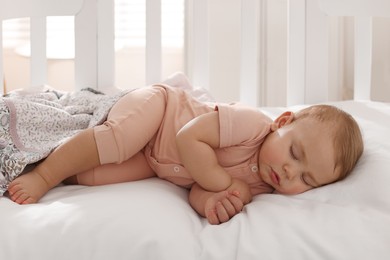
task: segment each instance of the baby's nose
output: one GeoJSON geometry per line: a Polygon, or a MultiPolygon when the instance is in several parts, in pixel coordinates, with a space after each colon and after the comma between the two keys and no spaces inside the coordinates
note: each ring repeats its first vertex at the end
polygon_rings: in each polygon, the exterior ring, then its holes
{"type": "Polygon", "coordinates": [[[298,167],[290,164],[291,165],[286,164],[284,168],[285,175],[288,180],[290,181],[294,179],[298,175],[299,171],[298,167]]]}

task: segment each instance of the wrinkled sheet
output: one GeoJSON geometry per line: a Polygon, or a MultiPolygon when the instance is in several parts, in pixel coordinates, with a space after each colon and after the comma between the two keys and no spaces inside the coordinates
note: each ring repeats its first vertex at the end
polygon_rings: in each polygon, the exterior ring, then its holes
{"type": "MultiPolygon", "coordinates": [[[[273,194],[259,195],[228,223],[216,226],[209,225],[192,210],[188,203],[186,191],[170,183],[155,178],[136,182],[96,187],[72,186],[61,186],[50,191],[39,204],[19,206],[5,197],[0,198],[0,259],[22,260],[27,259],[92,259],[96,260],[117,259],[187,259],[224,259],[268,259],[310,259],[390,259],[390,142],[388,136],[390,132],[390,105],[382,103],[348,101],[335,104],[354,115],[362,128],[366,147],[363,155],[352,175],[343,181],[298,195],[288,196],[273,194]]],[[[274,118],[287,108],[265,108],[266,113],[274,118]]],[[[302,107],[291,107],[292,111],[302,107]]]]}

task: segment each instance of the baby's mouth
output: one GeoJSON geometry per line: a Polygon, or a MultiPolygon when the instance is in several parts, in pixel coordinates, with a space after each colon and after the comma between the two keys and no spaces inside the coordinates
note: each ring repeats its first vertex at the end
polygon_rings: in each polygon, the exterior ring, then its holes
{"type": "Polygon", "coordinates": [[[272,181],[275,185],[280,185],[280,178],[276,172],[272,169],[271,168],[270,177],[272,181]]]}

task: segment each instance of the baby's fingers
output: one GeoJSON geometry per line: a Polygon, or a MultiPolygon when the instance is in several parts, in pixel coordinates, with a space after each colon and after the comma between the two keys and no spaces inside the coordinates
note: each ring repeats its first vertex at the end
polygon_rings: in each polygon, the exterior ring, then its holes
{"type": "Polygon", "coordinates": [[[218,217],[216,213],[216,210],[209,210],[206,215],[206,217],[209,223],[213,225],[221,224],[220,223],[218,217]]]}
{"type": "MultiPolygon", "coordinates": [[[[209,210],[206,216],[209,222],[209,223],[214,225],[226,222],[232,217],[235,213],[231,215],[227,210],[225,206],[222,202],[218,201],[215,206],[215,209],[211,210],[209,210]]],[[[231,205],[229,207],[233,212],[235,211],[233,207],[230,203],[226,203],[231,205]]]]}
{"type": "MultiPolygon", "coordinates": [[[[237,207],[234,203],[238,204],[239,203],[235,201],[236,199],[240,200],[238,198],[234,199],[229,197],[235,197],[233,196],[228,196],[228,197],[222,200],[221,203],[223,207],[227,214],[230,218],[242,210],[240,209],[237,210],[236,206],[237,207]]],[[[217,211],[218,213],[218,210],[217,211]]]]}
{"type": "Polygon", "coordinates": [[[231,204],[234,208],[237,213],[241,211],[242,211],[242,210],[244,206],[244,204],[240,198],[234,195],[231,195],[227,198],[231,204]]]}
{"type": "Polygon", "coordinates": [[[225,206],[222,202],[217,202],[216,207],[217,214],[219,222],[222,223],[227,222],[235,213],[232,216],[227,210],[225,206]]]}

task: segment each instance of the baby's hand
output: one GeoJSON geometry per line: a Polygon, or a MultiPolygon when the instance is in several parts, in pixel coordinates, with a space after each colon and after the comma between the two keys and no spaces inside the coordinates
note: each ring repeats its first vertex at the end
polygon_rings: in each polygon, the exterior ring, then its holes
{"type": "Polygon", "coordinates": [[[208,199],[205,205],[205,211],[206,217],[210,224],[218,224],[226,222],[230,219],[237,214],[243,210],[244,204],[240,199],[240,195],[238,191],[223,191],[216,193],[208,199]]]}

